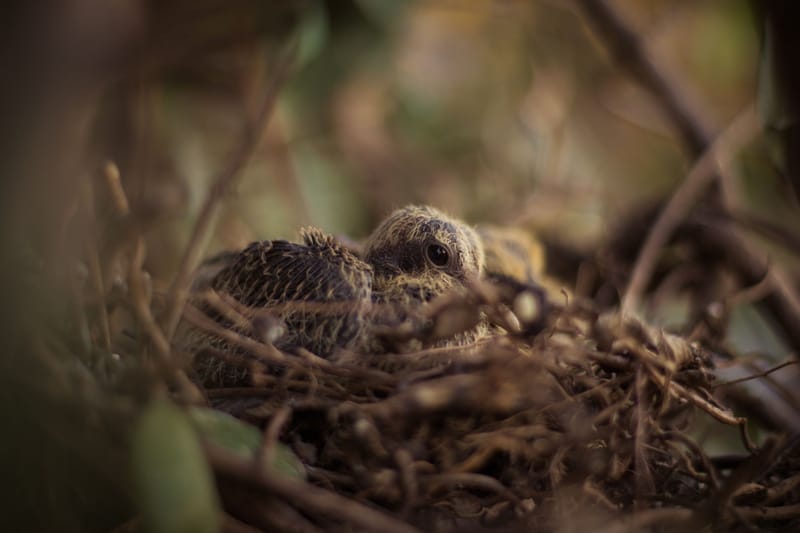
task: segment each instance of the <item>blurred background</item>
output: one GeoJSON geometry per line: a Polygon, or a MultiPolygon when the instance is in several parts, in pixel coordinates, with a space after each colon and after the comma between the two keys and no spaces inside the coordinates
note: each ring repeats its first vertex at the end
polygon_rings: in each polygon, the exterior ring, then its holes
{"type": "MultiPolygon", "coordinates": [[[[134,214],[146,224],[147,238],[159,252],[148,254],[148,268],[157,280],[170,277],[211,184],[241,142],[243,126],[255,118],[279,50],[294,40],[298,49],[270,121],[250,159],[226,194],[207,251],[239,247],[257,238],[294,237],[299,226],[313,224],[332,232],[361,238],[391,209],[412,202],[430,203],[470,221],[520,225],[550,233],[587,249],[635,206],[663,198],[684,176],[692,161],[652,97],[615,64],[572,2],[475,0],[470,2],[353,0],[289,2],[268,5],[258,2],[94,2],[88,0],[59,3],[49,11],[26,8],[39,33],[17,43],[22,75],[7,78],[31,108],[8,109],[6,131],[29,151],[48,150],[23,162],[37,167],[26,174],[48,176],[47,185],[31,183],[42,201],[53,203],[44,216],[62,217],[81,180],[91,179],[108,159],[117,163],[134,214]]],[[[645,40],[654,60],[682,82],[690,107],[713,131],[720,129],[755,98],[760,28],[748,1],[614,2],[645,40]]]]}
{"type": "MultiPolygon", "coordinates": [[[[646,233],[654,211],[686,176],[701,151],[676,129],[652,92],[637,82],[625,57],[612,54],[579,2],[494,0],[314,0],[283,2],[199,0],[63,0],[5,4],[2,66],[0,152],[4,303],[4,377],[5,457],[19,457],[13,472],[24,480],[14,497],[25,503],[6,519],[79,530],[107,527],[119,521],[114,505],[125,507],[111,440],[120,439],[102,415],[86,418],[86,405],[120,384],[97,378],[99,333],[97,301],[75,296],[98,280],[101,301],[124,289],[128,244],[136,235],[144,236],[144,264],[155,303],[173,287],[189,242],[196,243],[197,259],[259,239],[296,238],[299,227],[312,224],[338,235],[360,240],[392,209],[411,203],[428,203],[474,223],[510,224],[530,231],[548,244],[550,274],[575,291],[582,260],[594,262],[634,219],[646,233]],[[98,493],[110,499],[107,516],[80,514],[96,505],[98,493]],[[129,204],[125,212],[108,179],[117,172],[129,204]],[[207,231],[196,232],[198,220],[207,220],[207,231]]],[[[681,102],[710,137],[758,101],[762,122],[794,117],[771,96],[773,83],[762,43],[769,1],[757,7],[745,0],[624,0],[609,3],[633,28],[648,56],[678,87],[681,102]]],[[[754,135],[738,158],[738,206],[767,220],[780,234],[795,235],[799,226],[796,198],[781,169],[787,154],[782,141],[754,135]]],[[[759,315],[735,331],[743,351],[771,351],[774,362],[794,351],[767,316],[759,315]]],[[[612,283],[604,301],[614,304],[625,283],[612,283]]],[[[133,409],[123,394],[114,409],[133,409]]]]}

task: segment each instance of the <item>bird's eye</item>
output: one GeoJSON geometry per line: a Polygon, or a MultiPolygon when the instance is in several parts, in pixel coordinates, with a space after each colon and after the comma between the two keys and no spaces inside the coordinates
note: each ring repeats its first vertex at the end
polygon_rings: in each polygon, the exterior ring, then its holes
{"type": "Polygon", "coordinates": [[[449,264],[450,254],[446,247],[445,247],[440,244],[432,243],[427,246],[426,253],[428,259],[435,267],[444,267],[449,264]]]}

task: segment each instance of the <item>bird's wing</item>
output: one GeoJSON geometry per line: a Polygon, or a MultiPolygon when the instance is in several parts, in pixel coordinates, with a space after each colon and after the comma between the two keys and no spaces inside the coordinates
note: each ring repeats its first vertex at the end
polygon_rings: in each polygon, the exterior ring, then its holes
{"type": "Polygon", "coordinates": [[[212,279],[210,287],[218,292],[230,295],[245,306],[256,309],[269,308],[286,323],[287,333],[278,341],[281,346],[302,346],[322,356],[328,355],[335,347],[348,345],[356,336],[371,296],[372,280],[372,269],[334,239],[315,229],[306,229],[303,234],[305,244],[299,244],[278,240],[253,243],[243,250],[212,279]]]}

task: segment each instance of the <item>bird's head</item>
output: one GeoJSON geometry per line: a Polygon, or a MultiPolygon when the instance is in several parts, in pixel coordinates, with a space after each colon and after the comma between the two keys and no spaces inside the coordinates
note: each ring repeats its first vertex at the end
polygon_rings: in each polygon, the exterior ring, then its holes
{"type": "Polygon", "coordinates": [[[364,258],[374,268],[375,276],[374,288],[388,299],[400,299],[407,297],[427,301],[447,291],[463,287],[468,279],[479,277],[483,271],[485,261],[483,247],[477,234],[469,225],[452,218],[429,206],[408,206],[394,212],[378,226],[366,242],[364,258]]]}

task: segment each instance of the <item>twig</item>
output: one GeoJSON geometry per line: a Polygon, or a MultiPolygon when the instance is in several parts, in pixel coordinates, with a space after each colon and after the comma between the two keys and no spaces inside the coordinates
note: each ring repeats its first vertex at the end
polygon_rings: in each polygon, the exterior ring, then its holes
{"type": "Polygon", "coordinates": [[[796,355],[800,355],[800,294],[786,271],[778,265],[768,263],[764,253],[760,253],[747,238],[736,228],[734,223],[730,222],[726,224],[703,225],[705,231],[699,235],[701,245],[712,253],[717,253],[743,275],[746,283],[754,284],[766,276],[773,289],[765,299],[764,304],[771,312],[780,326],[787,340],[794,349],[796,355]]]}
{"type": "Polygon", "coordinates": [[[680,431],[675,430],[665,431],[661,434],[665,439],[677,441],[695,454],[706,470],[708,477],[708,481],[712,489],[716,490],[720,485],[718,474],[714,466],[709,458],[698,443],[697,443],[688,436],[680,431]]]}
{"type": "Polygon", "coordinates": [[[262,445],[260,453],[256,456],[256,461],[271,468],[274,463],[276,446],[281,431],[291,416],[291,408],[285,405],[278,409],[272,417],[263,434],[262,445]]]}
{"type": "Polygon", "coordinates": [[[429,491],[435,492],[443,487],[449,487],[453,486],[461,488],[467,487],[494,492],[516,505],[520,505],[520,500],[518,496],[511,491],[498,480],[487,475],[469,472],[463,472],[459,473],[453,473],[437,474],[421,477],[419,482],[429,484],[429,491]]]}
{"type": "Polygon", "coordinates": [[[671,381],[667,384],[666,379],[657,372],[651,372],[649,376],[661,387],[668,386],[668,391],[678,399],[687,400],[717,420],[728,425],[741,425],[747,420],[734,415],[728,411],[715,405],[709,401],[703,398],[696,392],[683,386],[675,381],[671,381]]]}
{"type": "Polygon", "coordinates": [[[178,271],[170,288],[168,300],[170,305],[164,324],[167,339],[171,339],[175,332],[187,298],[191,275],[202,254],[206,237],[220,205],[221,200],[232,186],[249,160],[261,140],[279,93],[291,69],[295,56],[296,44],[292,43],[281,55],[276,62],[272,76],[268,81],[261,106],[252,123],[245,123],[240,141],[230,158],[212,184],[194,226],[189,242],[183,255],[178,271]]]}
{"type": "Polygon", "coordinates": [[[751,380],[765,377],[772,373],[788,366],[800,363],[800,360],[790,360],[777,365],[765,371],[759,373],[725,382],[714,384],[713,387],[716,388],[735,384],[751,380]]]}
{"type": "Polygon", "coordinates": [[[106,294],[103,279],[99,253],[96,240],[96,235],[92,235],[86,245],[87,250],[89,275],[95,294],[96,302],[102,335],[103,345],[107,355],[111,354],[112,348],[110,326],[110,322],[105,300],[106,294]]]}
{"type": "Polygon", "coordinates": [[[414,467],[414,462],[412,454],[406,448],[399,448],[393,455],[394,461],[398,469],[398,476],[401,482],[403,491],[403,498],[402,513],[405,517],[417,503],[419,495],[419,486],[417,476],[414,467]]]}
{"type": "Polygon", "coordinates": [[[792,505],[769,507],[734,507],[741,515],[741,516],[749,520],[766,520],[770,521],[785,520],[790,520],[800,518],[800,504],[792,504],[792,505]]]}
{"type": "Polygon", "coordinates": [[[89,218],[88,237],[85,244],[86,249],[89,277],[94,290],[104,348],[107,356],[111,353],[112,347],[109,317],[105,301],[106,293],[98,245],[97,222],[94,203],[94,191],[91,184],[86,183],[84,190],[83,199],[89,218]]]}
{"type": "Polygon", "coordinates": [[[195,403],[204,403],[204,397],[181,369],[175,367],[171,359],[171,352],[169,343],[153,317],[146,292],[144,277],[143,265],[145,254],[144,238],[140,236],[136,241],[129,274],[130,297],[135,316],[147,335],[156,352],[157,360],[162,370],[173,376],[183,398],[188,401],[195,403]]]}
{"type": "Polygon", "coordinates": [[[773,502],[784,497],[790,492],[800,487],[800,474],[796,474],[777,483],[773,486],[767,489],[766,500],[769,502],[773,502]]]}
{"type": "Polygon", "coordinates": [[[659,254],[680,222],[686,217],[707,186],[712,182],[724,161],[730,160],[739,148],[748,142],[758,131],[756,116],[753,107],[748,107],[736,117],[694,164],[687,176],[674,193],[659,215],[650,231],[633,267],[631,278],[622,301],[622,309],[624,313],[629,313],[636,308],[653,274],[659,254]]]}
{"type": "Polygon", "coordinates": [[[145,245],[144,238],[140,236],[136,240],[128,278],[130,290],[131,302],[137,319],[153,345],[157,357],[163,365],[167,367],[170,357],[170,348],[169,343],[153,317],[147,295],[143,266],[145,255],[145,245]]]}
{"type": "Polygon", "coordinates": [[[212,466],[218,475],[238,481],[256,489],[278,495],[303,510],[320,513],[341,520],[370,531],[383,531],[389,533],[419,533],[418,529],[397,520],[388,515],[354,500],[312,485],[284,476],[265,476],[261,470],[252,467],[250,462],[212,448],[206,448],[206,453],[212,466]]]}
{"type": "Polygon", "coordinates": [[[708,129],[694,112],[690,110],[685,92],[677,81],[670,78],[666,72],[652,61],[642,40],[636,32],[606,0],[577,0],[577,4],[581,7],[585,18],[602,39],[612,55],[637,81],[651,92],[659,105],[678,130],[690,153],[690,157],[696,158],[706,151],[711,141],[711,135],[708,129]]]}
{"type": "Polygon", "coordinates": [[[209,317],[203,311],[190,304],[186,308],[184,317],[188,323],[202,331],[209,333],[234,345],[249,351],[253,355],[265,362],[271,363],[279,365],[294,362],[271,344],[263,343],[241,334],[234,330],[225,328],[209,317]]]}
{"type": "Polygon", "coordinates": [[[130,214],[130,205],[128,199],[121,182],[120,171],[116,164],[109,160],[104,166],[103,172],[112,200],[117,211],[120,216],[125,217],[130,214]]]}
{"type": "Polygon", "coordinates": [[[739,425],[740,436],[743,444],[747,450],[753,454],[756,454],[759,450],[757,445],[752,440],[748,432],[747,427],[747,420],[745,417],[739,425]]]}
{"type": "Polygon", "coordinates": [[[645,499],[655,492],[655,483],[646,452],[646,444],[651,434],[649,411],[649,404],[647,390],[647,375],[645,369],[640,367],[636,371],[634,385],[636,403],[632,413],[632,421],[635,426],[633,438],[633,448],[635,471],[634,486],[635,490],[634,503],[636,510],[641,509],[645,499]]]}

